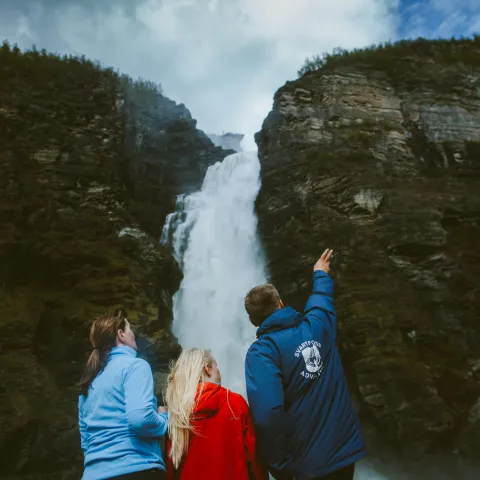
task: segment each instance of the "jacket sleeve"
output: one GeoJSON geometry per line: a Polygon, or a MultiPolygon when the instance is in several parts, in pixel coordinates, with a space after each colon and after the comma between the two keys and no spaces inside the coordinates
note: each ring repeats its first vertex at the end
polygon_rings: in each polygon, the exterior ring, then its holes
{"type": "Polygon", "coordinates": [[[79,397],[78,405],[79,427],[81,443],[81,448],[84,452],[87,450],[88,444],[88,436],[86,424],[83,418],[83,412],[82,403],[83,405],[82,397],[79,397]]]}
{"type": "Polygon", "coordinates": [[[284,478],[289,478],[290,462],[287,432],[287,420],[284,408],[284,397],[281,370],[273,358],[273,353],[268,345],[260,345],[258,341],[250,347],[246,357],[246,382],[248,399],[254,424],[256,429],[259,452],[271,472],[277,479],[284,478]]]}
{"type": "Polygon", "coordinates": [[[305,317],[313,320],[317,319],[323,322],[330,333],[334,342],[337,335],[337,321],[335,309],[333,303],[333,296],[334,286],[332,278],[325,272],[321,271],[316,271],[313,275],[313,291],[306,304],[304,313],[305,317]]]}
{"type": "Polygon", "coordinates": [[[242,406],[242,422],[244,445],[245,449],[250,480],[268,480],[268,472],[265,466],[260,462],[257,449],[255,429],[251,415],[248,406],[242,396],[241,398],[242,406]]]}
{"type": "Polygon", "coordinates": [[[158,414],[156,410],[156,403],[153,388],[153,378],[151,369],[148,363],[140,359],[136,359],[128,369],[124,381],[125,407],[127,420],[130,427],[138,436],[149,437],[161,437],[166,434],[168,423],[168,417],[167,413],[158,414]]]}

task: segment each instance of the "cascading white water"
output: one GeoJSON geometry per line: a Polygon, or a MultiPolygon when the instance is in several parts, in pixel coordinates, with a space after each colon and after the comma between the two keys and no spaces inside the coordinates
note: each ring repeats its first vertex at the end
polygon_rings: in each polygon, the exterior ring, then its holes
{"type": "Polygon", "coordinates": [[[178,197],[176,212],[168,216],[162,235],[162,243],[171,243],[175,255],[183,270],[184,278],[173,300],[174,321],[173,330],[183,348],[198,347],[211,349],[221,370],[223,383],[234,391],[245,394],[244,361],[246,351],[255,338],[255,329],[249,322],[244,309],[244,298],[249,289],[266,281],[265,262],[257,232],[257,221],[254,204],[260,188],[260,165],[255,152],[233,154],[208,169],[201,190],[190,195],[178,197]]]}

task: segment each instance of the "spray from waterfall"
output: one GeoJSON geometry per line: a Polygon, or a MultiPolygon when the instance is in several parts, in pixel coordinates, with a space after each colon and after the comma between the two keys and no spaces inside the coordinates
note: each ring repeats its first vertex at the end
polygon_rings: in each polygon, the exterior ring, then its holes
{"type": "Polygon", "coordinates": [[[265,262],[257,232],[257,220],[255,210],[255,201],[260,188],[260,166],[256,153],[234,153],[208,169],[201,190],[190,195],[178,197],[176,212],[168,216],[162,235],[161,242],[171,244],[175,256],[182,267],[184,278],[173,300],[174,323],[173,330],[183,348],[197,347],[210,348],[218,363],[225,386],[245,395],[244,360],[246,351],[255,338],[255,329],[249,322],[244,309],[244,297],[250,288],[266,281],[265,262]]]}

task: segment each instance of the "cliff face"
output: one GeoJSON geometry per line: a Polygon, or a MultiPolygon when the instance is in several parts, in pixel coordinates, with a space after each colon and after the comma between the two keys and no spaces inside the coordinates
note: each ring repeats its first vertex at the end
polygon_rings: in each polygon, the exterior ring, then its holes
{"type": "Polygon", "coordinates": [[[480,447],[480,294],[480,61],[480,44],[476,41],[402,44],[383,53],[382,49],[336,59],[277,90],[272,110],[256,137],[263,171],[263,186],[258,202],[259,223],[273,280],[287,301],[301,309],[309,293],[311,268],[318,255],[328,246],[337,252],[333,265],[343,361],[363,419],[375,422],[377,435],[394,445],[432,451],[454,451],[471,458],[480,447]]]}
{"type": "Polygon", "coordinates": [[[123,82],[123,88],[118,100],[117,106],[124,118],[125,132],[124,140],[126,153],[129,163],[126,181],[130,195],[129,208],[137,219],[143,223],[145,229],[154,236],[158,236],[168,214],[174,211],[176,196],[181,193],[192,193],[200,188],[206,171],[209,166],[233,153],[232,149],[225,150],[213,143],[203,131],[198,130],[189,110],[182,104],[177,104],[159,93],[146,92],[133,88],[131,84],[123,82]]]}
{"type": "Polygon", "coordinates": [[[79,479],[83,461],[77,428],[77,382],[89,351],[88,328],[95,315],[122,308],[133,325],[142,354],[150,361],[158,382],[158,393],[168,368],[167,363],[178,350],[169,330],[171,319],[171,297],[182,279],[179,267],[171,255],[158,241],[165,215],[173,209],[176,193],[200,184],[207,166],[228,154],[215,146],[197,129],[187,110],[141,85],[125,86],[113,71],[103,70],[84,59],[60,59],[37,52],[23,54],[4,45],[0,50],[0,254],[0,366],[0,450],[2,454],[1,478],[79,479]],[[157,100],[150,111],[145,111],[145,101],[134,98],[139,92],[157,100]]]}

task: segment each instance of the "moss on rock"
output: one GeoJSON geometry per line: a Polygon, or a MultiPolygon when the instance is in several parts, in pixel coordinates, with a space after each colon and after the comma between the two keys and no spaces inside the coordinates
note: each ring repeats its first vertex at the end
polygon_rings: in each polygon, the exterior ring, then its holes
{"type": "Polygon", "coordinates": [[[176,194],[182,191],[181,179],[188,176],[188,188],[196,188],[202,181],[206,168],[229,153],[214,145],[196,126],[187,109],[163,96],[159,87],[146,81],[134,82],[83,58],[61,57],[34,50],[25,53],[5,43],[0,48],[0,251],[0,327],[2,331],[0,342],[0,449],[2,453],[2,478],[23,479],[32,478],[67,479],[79,478],[82,464],[77,424],[77,382],[91,348],[88,339],[89,326],[96,315],[123,309],[135,329],[142,356],[148,359],[158,379],[157,393],[161,392],[170,360],[178,354],[178,346],[170,331],[172,317],[171,296],[177,289],[183,274],[170,252],[158,242],[166,213],[173,209],[176,194]]]}

